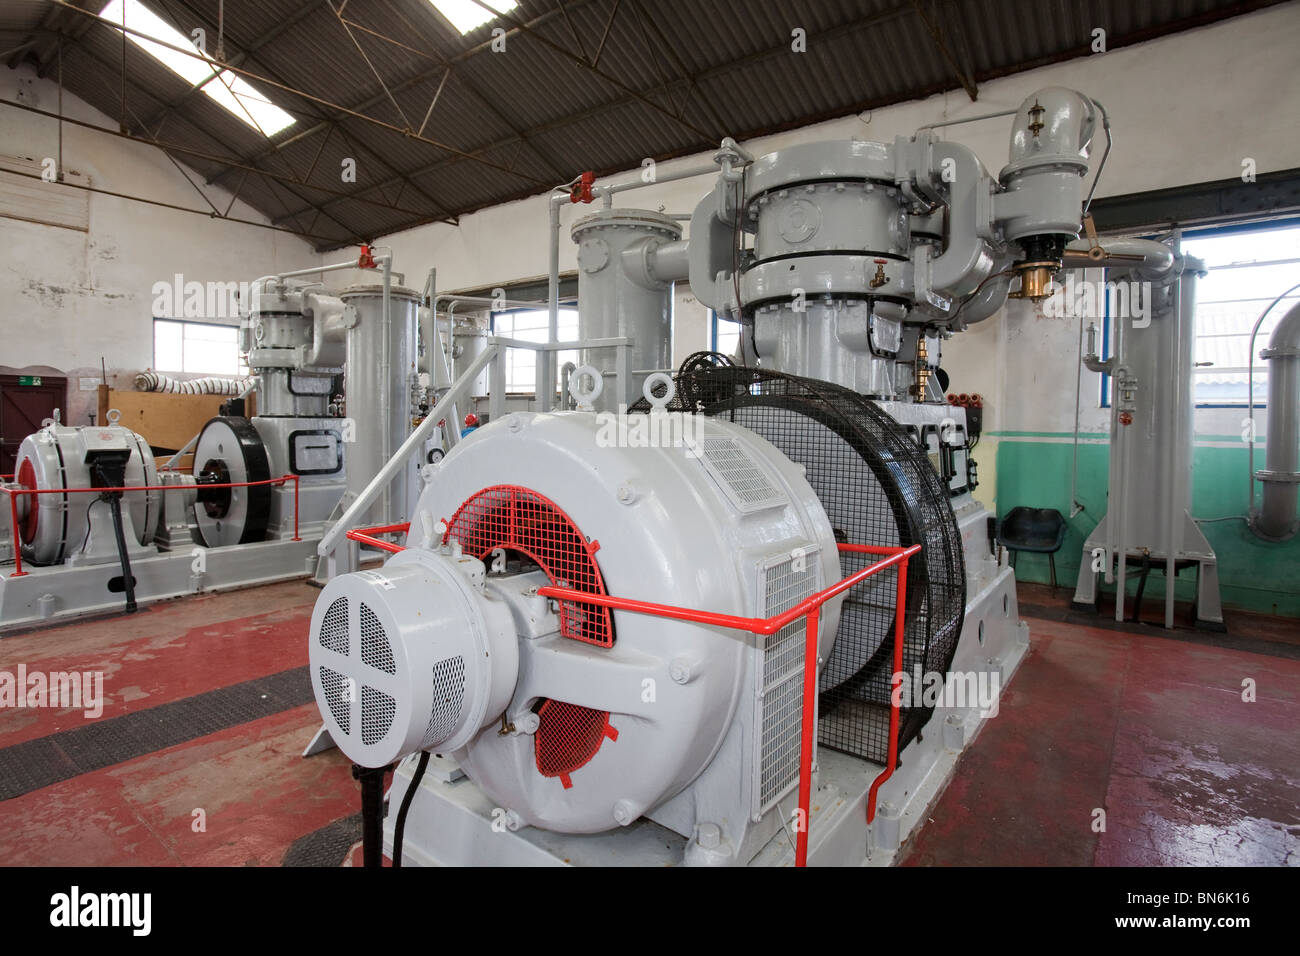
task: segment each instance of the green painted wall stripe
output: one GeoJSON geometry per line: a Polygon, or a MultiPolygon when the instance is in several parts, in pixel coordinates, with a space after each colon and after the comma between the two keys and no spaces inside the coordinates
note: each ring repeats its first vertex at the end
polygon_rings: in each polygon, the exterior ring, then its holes
{"type": "MultiPolygon", "coordinates": [[[[1218,558],[1223,603],[1279,615],[1300,617],[1300,537],[1279,544],[1259,540],[1240,520],[1201,524],[1218,558]]],[[[1002,441],[997,444],[996,485],[998,512],[1004,515],[1016,505],[1055,508],[1069,518],[1073,450],[1070,444],[1043,439],[1002,441]]],[[[1213,517],[1244,514],[1247,449],[1238,442],[1196,447],[1193,453],[1193,495],[1191,511],[1194,516],[1213,517]]],[[[1078,499],[1086,509],[1068,521],[1067,539],[1056,556],[1058,583],[1073,590],[1078,572],[1083,542],[1106,511],[1109,446],[1099,443],[1080,443],[1078,460],[1078,499]]],[[[1019,579],[1046,582],[1049,576],[1047,556],[1019,554],[1017,574],[1019,579]]],[[[1153,601],[1164,598],[1164,575],[1159,571],[1150,573],[1145,594],[1153,601]]],[[[1193,598],[1194,572],[1187,570],[1178,579],[1175,592],[1181,601],[1193,598]]],[[[1130,594],[1136,586],[1136,579],[1129,581],[1130,594]]]]}

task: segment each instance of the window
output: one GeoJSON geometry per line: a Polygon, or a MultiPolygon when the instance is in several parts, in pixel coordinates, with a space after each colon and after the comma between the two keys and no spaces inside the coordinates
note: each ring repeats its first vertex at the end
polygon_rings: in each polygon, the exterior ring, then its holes
{"type": "MultiPolygon", "coordinates": [[[[1218,228],[1183,235],[1182,251],[1205,261],[1208,273],[1197,285],[1193,395],[1197,405],[1243,405],[1247,402],[1251,329],[1269,303],[1296,282],[1300,251],[1300,225],[1293,221],[1283,225],[1218,228]]],[[[1255,343],[1254,402],[1261,405],[1267,397],[1268,362],[1259,361],[1258,352],[1267,346],[1273,327],[1300,299],[1299,289],[1275,305],[1260,327],[1255,343]]]]}
{"type": "Polygon", "coordinates": [[[245,376],[250,373],[239,350],[237,338],[238,328],[233,326],[165,319],[154,319],[154,370],[165,373],[191,373],[227,376],[245,376]]]}
{"type": "Polygon", "coordinates": [[[499,14],[509,12],[518,6],[517,0],[486,0],[481,4],[475,0],[430,0],[433,6],[463,35],[494,19],[493,11],[499,14]]]}
{"type": "MultiPolygon", "coordinates": [[[[1193,386],[1193,402],[1200,406],[1234,406],[1247,404],[1251,331],[1263,310],[1299,278],[1296,267],[1300,262],[1300,225],[1293,220],[1282,224],[1225,226],[1183,233],[1181,251],[1204,261],[1208,273],[1196,283],[1196,302],[1193,386]]],[[[1267,364],[1257,357],[1267,344],[1275,323],[1300,300],[1300,289],[1277,303],[1261,325],[1255,340],[1254,385],[1256,407],[1263,406],[1267,395],[1267,364]]],[[[1107,298],[1101,357],[1109,357],[1112,333],[1109,302],[1107,298]]],[[[1110,406],[1110,376],[1102,374],[1102,407],[1110,406]]]]}
{"type": "Polygon", "coordinates": [[[741,328],[740,323],[718,317],[716,311],[711,311],[711,350],[733,357],[738,348],[741,328]]]}
{"type": "Polygon", "coordinates": [[[199,86],[204,93],[242,121],[269,137],[296,122],[292,116],[272,103],[246,80],[234,73],[222,69],[186,34],[159,16],[138,0],[111,0],[100,12],[101,17],[135,32],[125,32],[128,39],[192,85],[199,86]],[[199,52],[202,57],[183,52],[173,47],[199,52]]]}
{"type": "MultiPolygon", "coordinates": [[[[548,340],[548,310],[519,310],[492,313],[492,330],[494,335],[526,341],[543,343],[548,340]]],[[[542,354],[529,349],[507,349],[506,358],[506,391],[516,393],[533,393],[536,389],[536,358],[542,354]]],[[[576,309],[561,308],[558,313],[557,340],[562,342],[578,339],[578,314],[576,309]]],[[[558,353],[557,370],[567,362],[580,363],[578,350],[565,350],[558,353]]],[[[560,384],[557,374],[556,388],[560,384]]]]}

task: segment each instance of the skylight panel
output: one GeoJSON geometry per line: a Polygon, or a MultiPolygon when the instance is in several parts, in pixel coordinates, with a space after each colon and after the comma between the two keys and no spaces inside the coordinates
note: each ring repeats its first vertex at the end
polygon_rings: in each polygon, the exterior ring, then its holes
{"type": "Polygon", "coordinates": [[[243,78],[222,68],[202,51],[194,48],[201,56],[189,55],[169,47],[193,48],[190,38],[160,17],[138,0],[111,0],[99,14],[102,18],[116,24],[124,24],[132,32],[125,33],[128,39],[192,85],[199,86],[204,93],[245,123],[269,136],[286,128],[296,122],[291,115],[274,104],[243,78]]]}
{"type": "Polygon", "coordinates": [[[494,19],[493,9],[498,15],[509,12],[518,7],[517,0],[487,0],[486,5],[481,5],[473,0],[428,0],[432,5],[463,35],[494,19]]]}

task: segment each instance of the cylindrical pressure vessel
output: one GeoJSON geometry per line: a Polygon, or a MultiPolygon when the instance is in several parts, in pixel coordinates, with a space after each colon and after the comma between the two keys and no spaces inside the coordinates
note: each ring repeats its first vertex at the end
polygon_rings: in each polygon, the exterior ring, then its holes
{"type": "Polygon", "coordinates": [[[638,399],[648,373],[671,368],[672,279],[655,273],[654,250],[681,239],[681,225],[669,216],[646,210],[612,208],[600,210],[575,222],[570,235],[578,245],[579,281],[579,338],[626,338],[632,340],[626,354],[626,366],[621,373],[617,348],[583,349],[580,360],[602,371],[606,385],[596,404],[611,411],[638,399]]]}
{"type": "MultiPolygon", "coordinates": [[[[347,458],[348,494],[358,495],[400,446],[412,428],[412,379],[416,374],[416,336],[420,295],[415,290],[394,286],[390,289],[390,315],[386,325],[384,319],[384,290],[381,284],[351,286],[340,293],[348,313],[344,321],[348,325],[345,388],[349,424],[345,426],[344,440],[347,458]]],[[[404,474],[392,482],[368,513],[367,522],[372,524],[401,522],[409,518],[408,489],[411,477],[404,474]]]]}

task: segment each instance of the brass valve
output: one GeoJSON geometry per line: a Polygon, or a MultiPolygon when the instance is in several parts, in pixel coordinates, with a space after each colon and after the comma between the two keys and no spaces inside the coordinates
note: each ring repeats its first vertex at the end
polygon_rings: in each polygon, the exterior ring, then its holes
{"type": "Polygon", "coordinates": [[[875,289],[887,284],[889,280],[885,273],[884,268],[887,260],[881,259],[875,259],[876,271],[874,277],[870,280],[868,284],[870,288],[875,289]]]}

